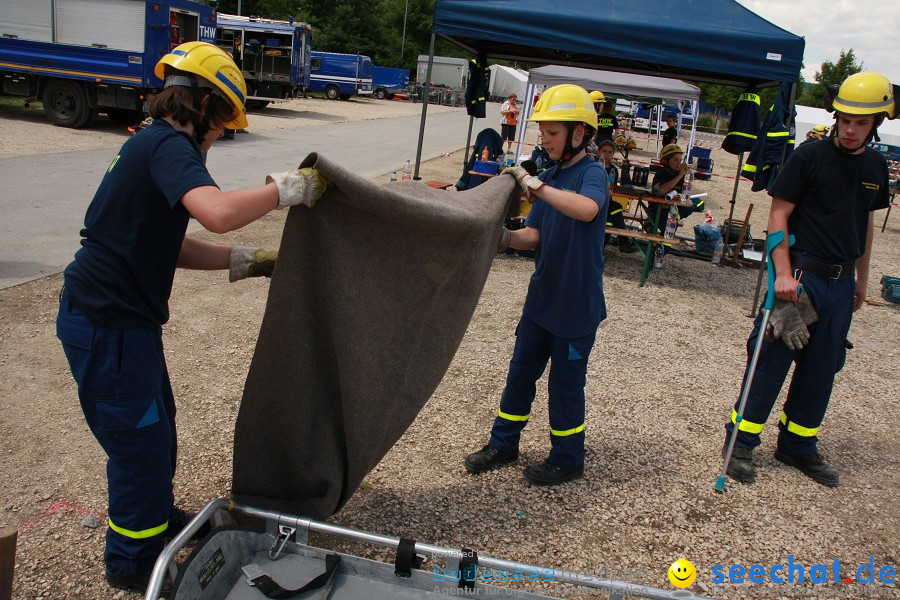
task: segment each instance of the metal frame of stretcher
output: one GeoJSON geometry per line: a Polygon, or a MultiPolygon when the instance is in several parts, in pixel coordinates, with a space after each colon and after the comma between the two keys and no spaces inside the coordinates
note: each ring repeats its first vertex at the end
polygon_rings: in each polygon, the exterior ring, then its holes
{"type": "MultiPolygon", "coordinates": [[[[483,573],[494,571],[509,574],[533,573],[535,577],[518,581],[565,583],[588,588],[602,589],[613,599],[636,597],[664,600],[684,599],[713,600],[685,590],[669,591],[617,580],[605,579],[592,575],[482,555],[470,551],[405,540],[407,547],[414,542],[413,553],[443,560],[447,568],[428,571],[413,567],[409,578],[395,576],[395,565],[334,552],[308,545],[309,532],[314,532],[398,550],[402,539],[252,507],[226,499],[216,499],[209,502],[164,549],[155,564],[146,594],[145,600],[158,600],[166,573],[175,569],[175,556],[210,518],[221,522],[221,511],[265,522],[265,532],[255,531],[257,542],[238,562],[250,556],[249,564],[227,565],[229,559],[210,542],[230,531],[237,535],[247,533],[249,529],[215,528],[194,553],[213,547],[201,560],[191,560],[198,563],[202,588],[216,589],[211,582],[229,566],[233,567],[226,580],[218,589],[232,589],[217,600],[237,598],[265,598],[262,592],[253,587],[251,572],[269,571],[272,579],[281,579],[280,585],[295,584],[300,575],[289,573],[289,569],[303,570],[302,577],[308,578],[309,562],[324,564],[326,555],[338,554],[342,560],[336,570],[334,587],[319,593],[319,598],[428,598],[440,596],[507,596],[536,599],[554,597],[547,586],[534,587],[540,594],[513,587],[501,587],[484,583],[483,573]],[[463,572],[472,573],[467,591],[459,584],[463,572]],[[294,561],[273,562],[289,555],[294,561]],[[360,577],[363,581],[364,594],[360,595],[360,577]]],[[[195,597],[183,593],[181,584],[171,595],[176,600],[195,597]]],[[[559,590],[564,597],[574,593],[570,587],[559,590]]],[[[297,599],[310,597],[307,592],[297,599]]]]}

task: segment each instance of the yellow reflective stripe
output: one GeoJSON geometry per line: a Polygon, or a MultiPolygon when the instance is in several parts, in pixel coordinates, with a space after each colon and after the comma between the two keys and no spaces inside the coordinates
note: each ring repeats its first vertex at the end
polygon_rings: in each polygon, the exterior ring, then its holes
{"type": "MultiPolygon", "coordinates": [[[[742,418],[738,430],[753,434],[760,434],[763,430],[765,424],[754,423],[742,418]]],[[[733,409],[731,419],[732,423],[736,423],[737,415],[736,410],[733,409]]]]}
{"type": "Polygon", "coordinates": [[[803,437],[813,437],[817,435],[819,428],[820,427],[810,428],[799,425],[797,423],[789,421],[785,413],[782,411],[780,419],[781,422],[786,428],[790,432],[803,437]]]}
{"type": "Polygon", "coordinates": [[[767,137],[784,137],[789,136],[789,132],[787,131],[783,131],[785,132],[767,132],[767,137]]]}
{"type": "Polygon", "coordinates": [[[138,531],[134,531],[123,528],[114,524],[111,519],[108,519],[109,527],[123,536],[135,539],[144,539],[158,535],[164,532],[168,527],[168,521],[159,526],[144,530],[138,531]]]}
{"type": "Polygon", "coordinates": [[[756,94],[750,93],[744,93],[739,97],[739,101],[749,101],[753,102],[758,105],[760,104],[760,96],[756,94]]]}
{"type": "Polygon", "coordinates": [[[606,224],[606,226],[611,227],[614,225],[609,221],[607,221],[606,224]]]}
{"type": "Polygon", "coordinates": [[[756,172],[757,170],[757,166],[752,164],[746,164],[742,167],[742,171],[752,172],[756,172]]]}
{"type": "Polygon", "coordinates": [[[568,436],[576,434],[584,431],[584,424],[583,424],[574,428],[566,430],[555,430],[551,428],[551,434],[557,436],[568,436]]]}
{"type": "Polygon", "coordinates": [[[726,137],[732,135],[750,138],[751,139],[757,139],[757,135],[753,134],[746,133],[738,131],[731,131],[726,134],[726,137]]]}
{"type": "Polygon", "coordinates": [[[514,415],[505,413],[498,409],[498,416],[501,418],[512,421],[526,421],[530,418],[530,413],[526,415],[514,415]]]}
{"type": "Polygon", "coordinates": [[[610,215],[614,215],[620,213],[622,213],[624,209],[623,208],[619,208],[619,209],[614,210],[609,213],[610,215]]]}

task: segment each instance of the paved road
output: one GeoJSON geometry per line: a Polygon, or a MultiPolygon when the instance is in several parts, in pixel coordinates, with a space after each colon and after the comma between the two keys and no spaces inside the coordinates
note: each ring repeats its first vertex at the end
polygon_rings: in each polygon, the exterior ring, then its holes
{"type": "MultiPolygon", "coordinates": [[[[0,159],[0,289],[59,272],[69,263],[78,247],[84,214],[105,170],[118,150],[117,146],[103,149],[0,159]]],[[[365,177],[381,175],[401,166],[409,158],[414,164],[420,116],[321,125],[294,130],[280,130],[241,135],[233,142],[218,142],[209,156],[208,163],[213,178],[225,190],[262,184],[266,173],[294,168],[307,153],[315,151],[365,177]]],[[[469,117],[461,110],[428,114],[422,161],[465,146],[469,117]]],[[[488,119],[475,120],[472,140],[480,130],[499,122],[499,104],[488,104],[488,119]]]]}

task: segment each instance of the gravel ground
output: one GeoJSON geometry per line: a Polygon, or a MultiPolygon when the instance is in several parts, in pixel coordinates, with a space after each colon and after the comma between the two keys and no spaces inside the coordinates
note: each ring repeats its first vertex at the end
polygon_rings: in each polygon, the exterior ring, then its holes
{"type": "MultiPolygon", "coordinates": [[[[828,490],[773,460],[776,408],[757,456],[760,474],[753,487],[729,482],[724,496],[712,492],[721,463],[722,426],[738,393],[756,274],[753,269],[716,268],[705,262],[670,256],[643,288],[638,287],[640,259],[608,247],[605,288],[610,317],[600,327],[588,370],[587,457],[585,479],[553,489],[531,487],[522,480],[522,467],[543,459],[549,449],[545,379],[540,383],[531,426],[524,431],[519,464],[476,477],[462,467],[463,456],[485,443],[502,387],[533,261],[515,256],[498,256],[467,334],[445,378],[417,420],[333,521],[344,525],[451,546],[469,546],[486,555],[602,574],[672,590],[665,569],[682,555],[699,569],[693,592],[724,597],[788,598],[823,596],[897,598],[897,585],[858,584],[855,568],[866,564],[899,566],[898,444],[891,430],[897,411],[897,341],[900,337],[900,311],[895,305],[867,305],[856,316],[850,337],[855,346],[838,378],[822,434],[822,452],[841,469],[842,486],[828,490]],[[837,558],[852,582],[833,585],[712,585],[712,566],[787,564],[790,554],[794,563],[832,565],[837,558]]],[[[61,348],[53,335],[60,275],[0,290],[0,525],[20,528],[13,598],[124,598],[106,587],[102,575],[105,497],[104,456],[85,425],[61,348]],[[98,516],[102,526],[92,529],[81,525],[86,515],[98,516]]],[[[193,508],[229,492],[233,424],[265,304],[268,282],[257,280],[229,284],[223,273],[178,273],[164,337],[179,410],[180,470],[174,483],[180,505],[193,508]]],[[[0,112],[0,156],[118,145],[123,135],[109,126],[79,132],[54,128],[23,111],[0,112]]],[[[252,128],[301,126],[318,121],[384,117],[387,111],[417,111],[418,105],[364,101],[341,103],[310,100],[294,119],[283,118],[285,108],[269,108],[271,122],[252,117],[252,128]]],[[[868,298],[877,302],[882,274],[898,275],[899,216],[881,234],[879,213],[868,298]]],[[[201,232],[201,238],[277,247],[285,215],[279,212],[226,237],[201,232]]],[[[753,201],[752,233],[761,238],[768,207],[767,197],[741,183],[735,212],[740,218],[753,201]]],[[[719,221],[727,215],[733,180],[717,177],[696,187],[711,194],[707,203],[719,221]]],[[[422,178],[455,181],[460,172],[461,152],[423,164],[422,178]]],[[[385,551],[318,538],[317,543],[391,561],[385,551]]],[[[713,153],[719,173],[734,173],[737,159],[717,150],[713,153]]]]}

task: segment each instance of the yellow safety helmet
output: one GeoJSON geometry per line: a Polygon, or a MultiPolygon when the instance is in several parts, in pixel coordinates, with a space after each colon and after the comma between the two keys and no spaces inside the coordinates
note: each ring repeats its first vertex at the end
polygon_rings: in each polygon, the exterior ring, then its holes
{"type": "Polygon", "coordinates": [[[533,122],[550,121],[584,123],[596,130],[598,123],[598,119],[590,96],[584,88],[573,84],[561,84],[547,89],[541,96],[535,106],[531,117],[526,121],[533,122]]]}
{"type": "Polygon", "coordinates": [[[667,144],[661,151],[659,157],[660,161],[664,161],[670,157],[676,154],[684,154],[683,150],[676,144],[667,144]]]}
{"type": "Polygon", "coordinates": [[[812,127],[812,131],[818,134],[823,135],[827,134],[829,130],[828,126],[820,124],[817,124],[812,127]]]}
{"type": "Polygon", "coordinates": [[[850,115],[877,115],[882,113],[889,118],[895,118],[895,107],[894,90],[889,80],[883,75],[872,72],[861,72],[850,76],[841,84],[836,94],[833,94],[830,105],[834,111],[850,115]]]}
{"type": "Polygon", "coordinates": [[[628,138],[627,140],[626,147],[628,149],[633,149],[637,147],[637,145],[636,141],[632,138],[628,138]]]}
{"type": "Polygon", "coordinates": [[[195,75],[205,81],[211,88],[229,101],[234,108],[235,118],[224,126],[230,129],[241,129],[247,127],[248,123],[244,107],[247,91],[244,77],[232,58],[222,49],[209,43],[196,41],[181,44],[162,57],[155,67],[155,75],[159,78],[165,80],[165,66],[170,66],[175,69],[195,75]]]}
{"type": "Polygon", "coordinates": [[[590,97],[593,103],[601,103],[605,102],[605,95],[600,91],[596,90],[589,93],[590,97]]]}

